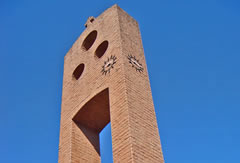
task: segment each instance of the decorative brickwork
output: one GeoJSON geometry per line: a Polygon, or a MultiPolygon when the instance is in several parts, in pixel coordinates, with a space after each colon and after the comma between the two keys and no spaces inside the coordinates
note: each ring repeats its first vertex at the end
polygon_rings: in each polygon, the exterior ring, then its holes
{"type": "Polygon", "coordinates": [[[112,136],[113,158],[114,162],[119,163],[131,162],[138,163],[164,163],[161,147],[149,81],[139,29],[137,22],[130,16],[116,5],[114,5],[96,18],[90,17],[85,25],[86,28],[66,55],[64,59],[64,70],[62,100],[59,151],[59,163],[101,163],[100,157],[99,134],[104,127],[111,121],[112,136]]]}

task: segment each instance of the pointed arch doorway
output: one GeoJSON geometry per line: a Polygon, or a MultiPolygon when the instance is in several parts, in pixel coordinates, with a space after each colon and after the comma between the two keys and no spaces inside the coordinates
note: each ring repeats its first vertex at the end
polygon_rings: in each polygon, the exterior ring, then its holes
{"type": "MultiPolygon", "coordinates": [[[[80,160],[80,156],[89,156],[85,160],[96,162],[100,162],[101,158],[100,157],[100,148],[99,135],[100,133],[103,129],[110,121],[110,116],[109,93],[109,89],[107,88],[98,93],[83,105],[76,114],[73,118],[72,135],[72,148],[74,152],[71,153],[74,154],[78,154],[80,160]]],[[[75,156],[74,158],[79,158],[75,156]]],[[[84,158],[83,159],[82,161],[84,161],[84,158]]]]}

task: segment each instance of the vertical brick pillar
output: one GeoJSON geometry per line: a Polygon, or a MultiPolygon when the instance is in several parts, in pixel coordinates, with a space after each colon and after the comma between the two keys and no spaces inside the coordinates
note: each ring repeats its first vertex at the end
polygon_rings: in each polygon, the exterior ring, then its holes
{"type": "Polygon", "coordinates": [[[59,163],[100,162],[99,132],[111,121],[112,135],[113,156],[114,162],[157,163],[164,163],[160,141],[148,76],[140,34],[137,22],[125,12],[116,5],[114,5],[96,18],[90,17],[85,25],[86,29],[77,40],[64,58],[64,71],[61,118],[59,152],[59,163]]]}

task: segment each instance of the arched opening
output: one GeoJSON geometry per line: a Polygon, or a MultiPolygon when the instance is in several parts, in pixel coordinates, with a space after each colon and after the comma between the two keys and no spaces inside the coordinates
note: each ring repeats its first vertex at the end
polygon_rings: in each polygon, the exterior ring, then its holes
{"type": "MultiPolygon", "coordinates": [[[[108,87],[97,94],[84,104],[79,110],[73,118],[73,128],[72,132],[73,136],[72,147],[75,152],[80,154],[83,153],[86,155],[86,152],[89,152],[89,156],[87,159],[91,159],[91,161],[89,160],[87,161],[93,162],[95,161],[97,162],[101,160],[100,153],[100,132],[109,124],[110,120],[110,115],[109,96],[109,92],[108,87]]],[[[76,160],[81,162],[83,160],[76,160]]],[[[80,156],[79,159],[81,159],[80,156]]]]}
{"type": "Polygon", "coordinates": [[[95,131],[98,133],[110,122],[110,118],[109,101],[109,93],[108,88],[102,91],[89,100],[78,112],[75,116],[74,115],[73,121],[77,123],[95,131]]]}

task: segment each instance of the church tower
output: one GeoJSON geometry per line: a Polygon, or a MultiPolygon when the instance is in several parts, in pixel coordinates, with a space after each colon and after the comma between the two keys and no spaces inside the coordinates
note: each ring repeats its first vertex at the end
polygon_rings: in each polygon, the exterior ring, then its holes
{"type": "Polygon", "coordinates": [[[106,125],[111,122],[112,137],[113,159],[115,163],[164,163],[163,158],[151,91],[141,38],[138,23],[124,11],[115,4],[96,18],[90,16],[85,25],[86,28],[66,55],[64,59],[64,67],[61,118],[60,132],[59,153],[59,163],[101,163],[100,157],[99,134],[106,125]]]}

